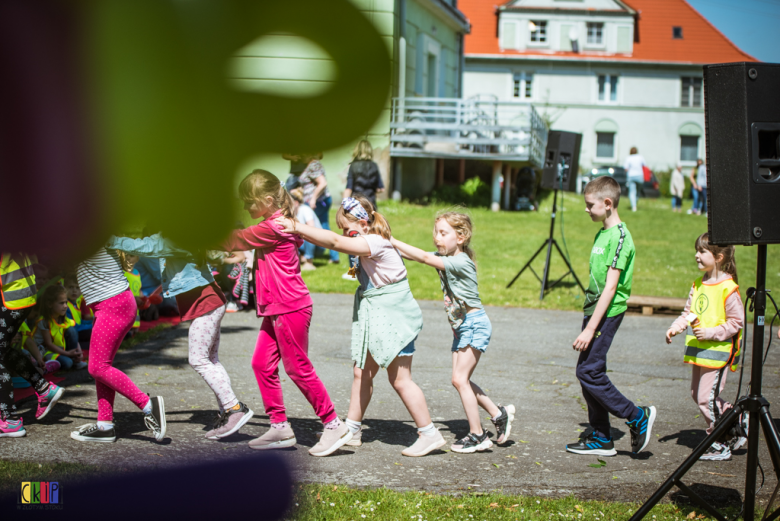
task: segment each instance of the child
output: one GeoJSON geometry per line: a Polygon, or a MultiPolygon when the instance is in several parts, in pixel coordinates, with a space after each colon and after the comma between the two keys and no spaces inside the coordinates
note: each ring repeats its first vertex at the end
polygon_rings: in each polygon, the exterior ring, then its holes
{"type": "Polygon", "coordinates": [[[361,424],[372,394],[374,378],[380,367],[386,368],[389,380],[413,418],[418,428],[418,441],[401,452],[406,456],[423,456],[443,446],[446,442],[432,422],[423,392],[412,379],[411,372],[414,342],[422,328],[422,313],[410,290],[406,270],[400,255],[392,246],[390,228],[383,216],[372,209],[370,215],[365,208],[372,208],[371,203],[361,195],[355,198],[344,199],[337,213],[337,222],[345,236],[340,236],[330,231],[296,223],[290,219],[276,219],[285,225],[285,230],[297,233],[310,242],[329,249],[359,257],[356,270],[360,285],[356,293],[353,314],[352,337],[352,358],[355,363],[349,411],[346,422],[351,433],[357,437],[350,445],[359,446],[362,441],[361,424]]]}
{"type": "Polygon", "coordinates": [[[638,407],[622,395],[609,379],[606,373],[606,358],[613,339],[623,319],[631,289],[635,250],[632,238],[625,224],[620,219],[617,209],[620,197],[620,186],[612,177],[604,176],[589,182],[584,191],[586,210],[593,222],[603,223],[603,227],[596,235],[590,258],[590,283],[586,293],[584,308],[585,315],[582,332],[573,343],[573,348],[580,352],[576,371],[588,408],[589,423],[594,430],[577,443],[567,445],[566,450],[573,453],[612,456],[617,455],[610,432],[609,414],[625,419],[631,434],[632,452],[637,453],[643,450],[651,440],[652,427],[656,417],[656,407],[638,407]]]}
{"type": "MultiPolygon", "coordinates": [[[[290,192],[293,202],[293,210],[297,221],[318,228],[323,228],[317,216],[309,206],[303,203],[303,191],[298,187],[290,192]]],[[[310,271],[317,270],[312,261],[318,250],[323,250],[308,241],[304,241],[301,251],[301,271],[310,271]]]]}
{"type": "MultiPolygon", "coordinates": [[[[739,345],[744,319],[744,311],[737,283],[737,273],[733,246],[720,247],[709,243],[708,233],[703,233],[695,242],[697,268],[705,274],[694,282],[682,315],[676,319],[666,333],[666,344],[671,343],[673,337],[685,331],[690,325],[693,331],[686,336],[684,362],[692,365],[691,396],[698,405],[707,425],[706,434],[710,434],[718,417],[731,405],[718,396],[725,386],[727,374],[726,367],[730,366],[731,371],[737,371],[740,354],[739,345]]],[[[699,459],[719,461],[730,459],[732,450],[739,448],[747,440],[743,437],[736,437],[728,444],[714,443],[699,459]]]]}
{"type": "Polygon", "coordinates": [[[67,318],[72,319],[75,323],[75,329],[78,334],[78,341],[82,344],[88,344],[91,334],[94,316],[91,311],[86,305],[84,298],[78,286],[77,278],[75,274],[69,274],[64,277],[65,287],[67,292],[68,304],[67,318]]]}
{"type": "Polygon", "coordinates": [[[452,383],[460,395],[469,424],[470,433],[450,447],[453,452],[470,453],[487,450],[493,445],[487,434],[482,428],[479,410],[480,406],[489,413],[497,432],[497,444],[508,442],[515,410],[514,405],[496,406],[480,387],[470,380],[482,354],[486,351],[492,332],[492,327],[479,297],[477,274],[473,251],[469,246],[473,233],[472,221],[468,215],[456,212],[446,212],[437,216],[433,232],[437,253],[432,254],[394,239],[392,243],[404,257],[437,268],[444,296],[445,308],[454,336],[451,348],[453,366],[452,383]]]}
{"type": "MultiPolygon", "coordinates": [[[[118,252],[123,268],[124,274],[128,281],[129,287],[136,301],[137,308],[140,309],[144,303],[143,298],[144,296],[141,290],[142,283],[139,271],[135,269],[135,265],[139,260],[139,255],[125,254],[118,252]]],[[[137,310],[135,319],[130,332],[131,337],[140,329],[140,311],[137,310]]]]}
{"type": "Polygon", "coordinates": [[[86,424],[70,434],[74,440],[89,442],[116,442],[116,435],[113,420],[113,407],[116,391],[130,400],[144,413],[144,422],[158,442],[164,439],[167,427],[165,415],[164,401],[161,396],[150,397],[142,392],[125,373],[113,367],[113,360],[122,341],[130,329],[136,316],[137,306],[126,279],[117,252],[103,246],[91,257],[78,264],[77,269],[78,284],[84,295],[87,304],[96,315],[90,344],[89,373],[95,379],[98,403],[97,423],[86,424]]]}
{"type": "Polygon", "coordinates": [[[191,253],[177,248],[158,234],[140,239],[111,237],[109,247],[118,249],[129,263],[141,256],[161,259],[163,290],[164,298],[175,297],[182,322],[192,321],[189,330],[189,364],[205,381],[216,397],[219,413],[216,423],[206,434],[206,439],[217,440],[234,434],[252,418],[254,412],[236,398],[229,375],[219,360],[218,353],[220,342],[221,323],[226,311],[226,297],[214,280],[211,269],[205,259],[196,260],[191,253]]]}
{"type": "Polygon", "coordinates": [[[352,439],[352,433],[339,419],[325,386],[317,375],[308,356],[308,335],[312,313],[312,300],[301,276],[298,250],[304,241],[285,231],[273,220],[278,217],[293,218],[292,201],[284,187],[274,175],[264,170],[254,170],[240,183],[239,192],[245,209],[253,219],[265,219],[259,223],[242,230],[236,230],[223,247],[224,251],[241,251],[256,248],[254,264],[255,272],[257,315],[263,319],[252,362],[266,411],[270,418],[271,428],[263,435],[249,443],[251,448],[263,450],[295,446],[295,435],[287,419],[278,372],[279,360],[283,362],[286,373],[302,392],[326,427],[321,439],[308,453],[317,456],[327,456],[352,439]]]}
{"type": "Polygon", "coordinates": [[[44,360],[58,360],[64,370],[87,368],[87,363],[82,361],[82,351],[75,333],[75,322],[67,318],[68,305],[67,292],[64,287],[54,283],[46,289],[40,303],[40,316],[35,326],[34,338],[37,344],[44,352],[44,360]]]}

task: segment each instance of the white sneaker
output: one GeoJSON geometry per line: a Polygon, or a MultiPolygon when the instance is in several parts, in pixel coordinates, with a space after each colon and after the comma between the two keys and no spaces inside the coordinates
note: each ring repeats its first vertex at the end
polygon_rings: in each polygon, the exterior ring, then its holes
{"type": "Polygon", "coordinates": [[[336,429],[325,429],[318,443],[308,451],[311,455],[320,457],[330,455],[341,447],[349,442],[354,436],[346,425],[343,423],[336,429]]]}
{"type": "Polygon", "coordinates": [[[72,369],[75,370],[79,370],[84,369],[88,367],[88,363],[86,362],[81,361],[76,364],[73,365],[72,369]]]}
{"type": "Polygon", "coordinates": [[[419,457],[424,456],[433,451],[440,448],[446,444],[446,442],[439,431],[437,430],[435,436],[428,436],[418,432],[418,440],[411,446],[402,451],[402,455],[412,457],[419,457]]]}
{"type": "Polygon", "coordinates": [[[227,303],[226,308],[226,312],[231,313],[233,313],[239,311],[238,306],[236,303],[231,301],[227,303]]]}
{"type": "Polygon", "coordinates": [[[700,460],[713,461],[723,461],[731,459],[731,451],[727,445],[714,442],[700,458],[700,460]]]}

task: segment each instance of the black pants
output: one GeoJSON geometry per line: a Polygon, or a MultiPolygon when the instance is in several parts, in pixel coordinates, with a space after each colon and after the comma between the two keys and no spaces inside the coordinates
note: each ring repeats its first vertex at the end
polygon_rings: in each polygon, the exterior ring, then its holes
{"type": "MultiPolygon", "coordinates": [[[[611,438],[609,414],[624,419],[630,419],[636,416],[639,409],[617,389],[607,376],[606,358],[613,339],[624,317],[624,312],[614,317],[606,317],[602,320],[590,345],[586,350],[581,352],[577,364],[576,375],[581,385],[583,395],[588,405],[589,423],[594,430],[594,434],[603,438],[611,438]]],[[[586,316],[583,321],[582,330],[586,327],[591,317],[586,316]]]]}
{"type": "Polygon", "coordinates": [[[48,387],[48,383],[35,368],[29,358],[19,350],[11,347],[13,338],[32,308],[16,310],[9,310],[0,303],[0,419],[4,420],[15,415],[16,411],[13,395],[13,386],[9,370],[31,383],[37,392],[45,392],[48,387]]]}

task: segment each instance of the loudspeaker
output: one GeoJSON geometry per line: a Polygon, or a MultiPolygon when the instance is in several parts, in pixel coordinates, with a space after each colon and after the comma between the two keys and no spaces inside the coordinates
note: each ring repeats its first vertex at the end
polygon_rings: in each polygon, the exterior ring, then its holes
{"type": "Polygon", "coordinates": [[[780,244],[780,96],[780,64],[742,62],[704,66],[705,128],[707,160],[708,204],[708,227],[710,242],[720,245],[780,244]]]}
{"type": "Polygon", "coordinates": [[[557,189],[572,192],[576,191],[577,176],[579,169],[579,159],[582,135],[577,133],[551,130],[549,131],[542,176],[541,187],[548,189],[557,189]]]}

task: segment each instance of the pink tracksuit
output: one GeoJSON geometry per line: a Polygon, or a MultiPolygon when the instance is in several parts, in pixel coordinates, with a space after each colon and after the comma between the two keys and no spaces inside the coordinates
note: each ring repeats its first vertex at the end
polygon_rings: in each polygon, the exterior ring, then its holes
{"type": "Polygon", "coordinates": [[[285,371],[310,403],[323,423],[331,422],[337,417],[332,401],[308,357],[308,335],[312,313],[312,300],[300,272],[298,249],[304,242],[299,236],[282,232],[280,227],[272,221],[282,213],[276,212],[261,223],[242,230],[235,231],[232,237],[223,245],[226,251],[239,251],[256,249],[255,262],[255,272],[257,315],[264,317],[252,361],[252,365],[260,390],[266,411],[272,423],[280,423],[287,420],[278,371],[279,360],[283,362],[285,371]]]}

